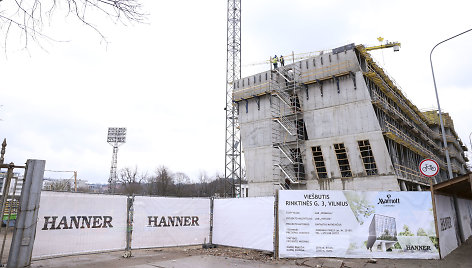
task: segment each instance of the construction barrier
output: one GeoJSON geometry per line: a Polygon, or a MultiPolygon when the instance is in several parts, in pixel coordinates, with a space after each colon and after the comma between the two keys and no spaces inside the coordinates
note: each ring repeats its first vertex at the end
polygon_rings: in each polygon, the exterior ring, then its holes
{"type": "Polygon", "coordinates": [[[126,245],[126,223],[127,217],[126,213],[127,197],[123,196],[99,195],[68,193],[48,192],[41,192],[40,206],[33,250],[33,258],[49,257],[54,256],[103,251],[124,249],[126,245]]]}
{"type": "Polygon", "coordinates": [[[432,209],[431,196],[430,192],[378,192],[356,191],[279,191],[278,204],[279,234],[279,254],[281,258],[324,257],[367,258],[400,258],[433,259],[439,258],[438,250],[434,244],[436,235],[432,209]]]}
{"type": "Polygon", "coordinates": [[[462,236],[462,241],[466,241],[468,238],[472,236],[472,200],[470,200],[458,198],[457,201],[458,207],[459,221],[458,221],[462,236]]]}
{"type": "Polygon", "coordinates": [[[190,245],[196,245],[208,243],[210,234],[210,199],[206,198],[179,198],[157,197],[135,197],[133,205],[134,215],[132,242],[132,248],[139,248],[162,247],[190,245]]]}
{"type": "Polygon", "coordinates": [[[461,242],[460,239],[458,223],[456,215],[456,210],[453,197],[449,196],[439,195],[435,196],[437,219],[437,224],[440,249],[441,249],[441,257],[443,258],[459,246],[461,242]]]}
{"type": "Polygon", "coordinates": [[[472,235],[472,200],[435,195],[438,235],[436,233],[430,192],[386,192],[299,190],[283,190],[275,197],[262,197],[227,199],[157,197],[133,197],[89,194],[42,192],[32,258],[38,258],[115,250],[124,250],[128,243],[132,249],[192,245],[199,245],[204,243],[270,251],[283,258],[321,257],[370,258],[400,258],[439,259],[438,247],[443,258],[472,235]],[[127,229],[127,217],[131,219],[127,229]]]}
{"type": "Polygon", "coordinates": [[[274,251],[274,197],[254,197],[250,198],[228,199],[214,199],[213,226],[213,244],[261,250],[274,251]]]}

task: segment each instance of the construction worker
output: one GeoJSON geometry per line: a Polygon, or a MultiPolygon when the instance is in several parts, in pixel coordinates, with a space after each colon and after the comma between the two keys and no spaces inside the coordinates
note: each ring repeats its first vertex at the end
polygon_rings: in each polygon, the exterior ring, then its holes
{"type": "Polygon", "coordinates": [[[275,70],[276,68],[277,70],[278,64],[278,59],[276,55],[275,55],[273,59],[272,57],[272,62],[275,70]]]}
{"type": "Polygon", "coordinates": [[[281,66],[284,66],[284,57],[281,55],[279,59],[279,60],[281,64],[281,66]]]}

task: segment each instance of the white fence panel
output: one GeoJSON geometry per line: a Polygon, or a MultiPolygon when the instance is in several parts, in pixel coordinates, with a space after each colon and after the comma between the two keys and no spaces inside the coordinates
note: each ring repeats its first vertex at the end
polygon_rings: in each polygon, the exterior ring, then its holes
{"type": "Polygon", "coordinates": [[[460,241],[458,229],[458,225],[457,221],[456,214],[453,197],[440,195],[435,195],[437,217],[437,221],[439,236],[439,241],[441,252],[442,259],[450,253],[460,245],[460,241]]]}
{"type": "Polygon", "coordinates": [[[439,236],[439,241],[441,253],[441,257],[443,258],[446,256],[460,245],[460,241],[457,221],[454,203],[453,197],[440,195],[435,195],[436,208],[437,216],[437,221],[439,236]]]}
{"type": "Polygon", "coordinates": [[[126,244],[126,210],[127,198],[123,196],[95,195],[87,194],[47,192],[42,192],[35,239],[33,251],[33,258],[35,258],[91,252],[125,249],[126,244]]]}
{"type": "Polygon", "coordinates": [[[135,197],[134,206],[134,215],[132,248],[168,247],[170,246],[193,245],[202,244],[209,241],[210,227],[210,200],[201,198],[179,198],[157,197],[135,197]]]}
{"type": "Polygon", "coordinates": [[[214,199],[213,240],[214,244],[262,250],[273,251],[274,217],[274,197],[248,197],[250,198],[227,199],[214,199]]]}
{"type": "Polygon", "coordinates": [[[472,200],[458,198],[457,200],[459,216],[460,227],[462,228],[463,239],[464,241],[468,239],[472,234],[472,200]]]}

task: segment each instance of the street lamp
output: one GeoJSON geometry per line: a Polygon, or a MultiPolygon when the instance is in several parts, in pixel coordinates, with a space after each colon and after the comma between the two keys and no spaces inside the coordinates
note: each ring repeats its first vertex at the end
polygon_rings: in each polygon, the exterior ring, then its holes
{"type": "Polygon", "coordinates": [[[470,154],[472,155],[472,140],[471,139],[472,131],[469,135],[469,142],[471,150],[470,154]]]}
{"type": "Polygon", "coordinates": [[[432,54],[435,48],[439,45],[447,41],[466,33],[470,31],[472,31],[472,29],[467,30],[461,33],[451,37],[440,42],[434,46],[430,53],[430,59],[431,67],[433,78],[434,85],[438,108],[440,123],[442,134],[443,141],[446,155],[447,165],[448,169],[449,179],[452,179],[453,177],[451,164],[449,154],[444,126],[442,116],[439,100],[438,95],[436,84],[433,67],[432,58],[432,54]]]}

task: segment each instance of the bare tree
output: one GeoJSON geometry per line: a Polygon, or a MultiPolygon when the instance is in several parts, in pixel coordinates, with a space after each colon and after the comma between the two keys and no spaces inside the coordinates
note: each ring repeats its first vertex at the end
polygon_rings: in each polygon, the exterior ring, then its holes
{"type": "Polygon", "coordinates": [[[96,20],[105,17],[109,18],[116,23],[119,22],[125,24],[131,22],[142,22],[146,16],[141,10],[141,0],[28,0],[0,1],[0,31],[2,35],[5,49],[6,50],[8,36],[15,30],[23,40],[25,48],[27,47],[30,40],[38,41],[38,39],[42,38],[54,40],[43,32],[43,26],[44,20],[51,21],[51,17],[56,13],[62,13],[66,16],[73,16],[81,23],[89,27],[98,33],[104,41],[105,37],[96,24],[96,20]]]}
{"type": "Polygon", "coordinates": [[[72,187],[71,186],[70,180],[66,179],[62,179],[58,180],[54,180],[50,185],[50,189],[53,191],[71,191],[72,187]]]}
{"type": "Polygon", "coordinates": [[[190,179],[185,173],[181,172],[177,172],[174,176],[176,193],[177,196],[180,197],[183,195],[184,191],[184,186],[190,183],[190,179]]]}
{"type": "Polygon", "coordinates": [[[142,187],[141,182],[145,179],[145,175],[140,175],[139,176],[137,166],[133,169],[127,167],[120,170],[120,175],[118,179],[118,183],[119,182],[121,187],[120,187],[122,192],[127,195],[133,195],[138,194],[142,192],[142,187]]]}
{"type": "Polygon", "coordinates": [[[157,187],[157,193],[162,196],[166,196],[170,194],[170,189],[172,185],[173,187],[174,181],[173,175],[171,172],[167,167],[163,166],[162,166],[158,168],[157,168],[155,172],[156,176],[154,180],[155,183],[157,187]]]}

